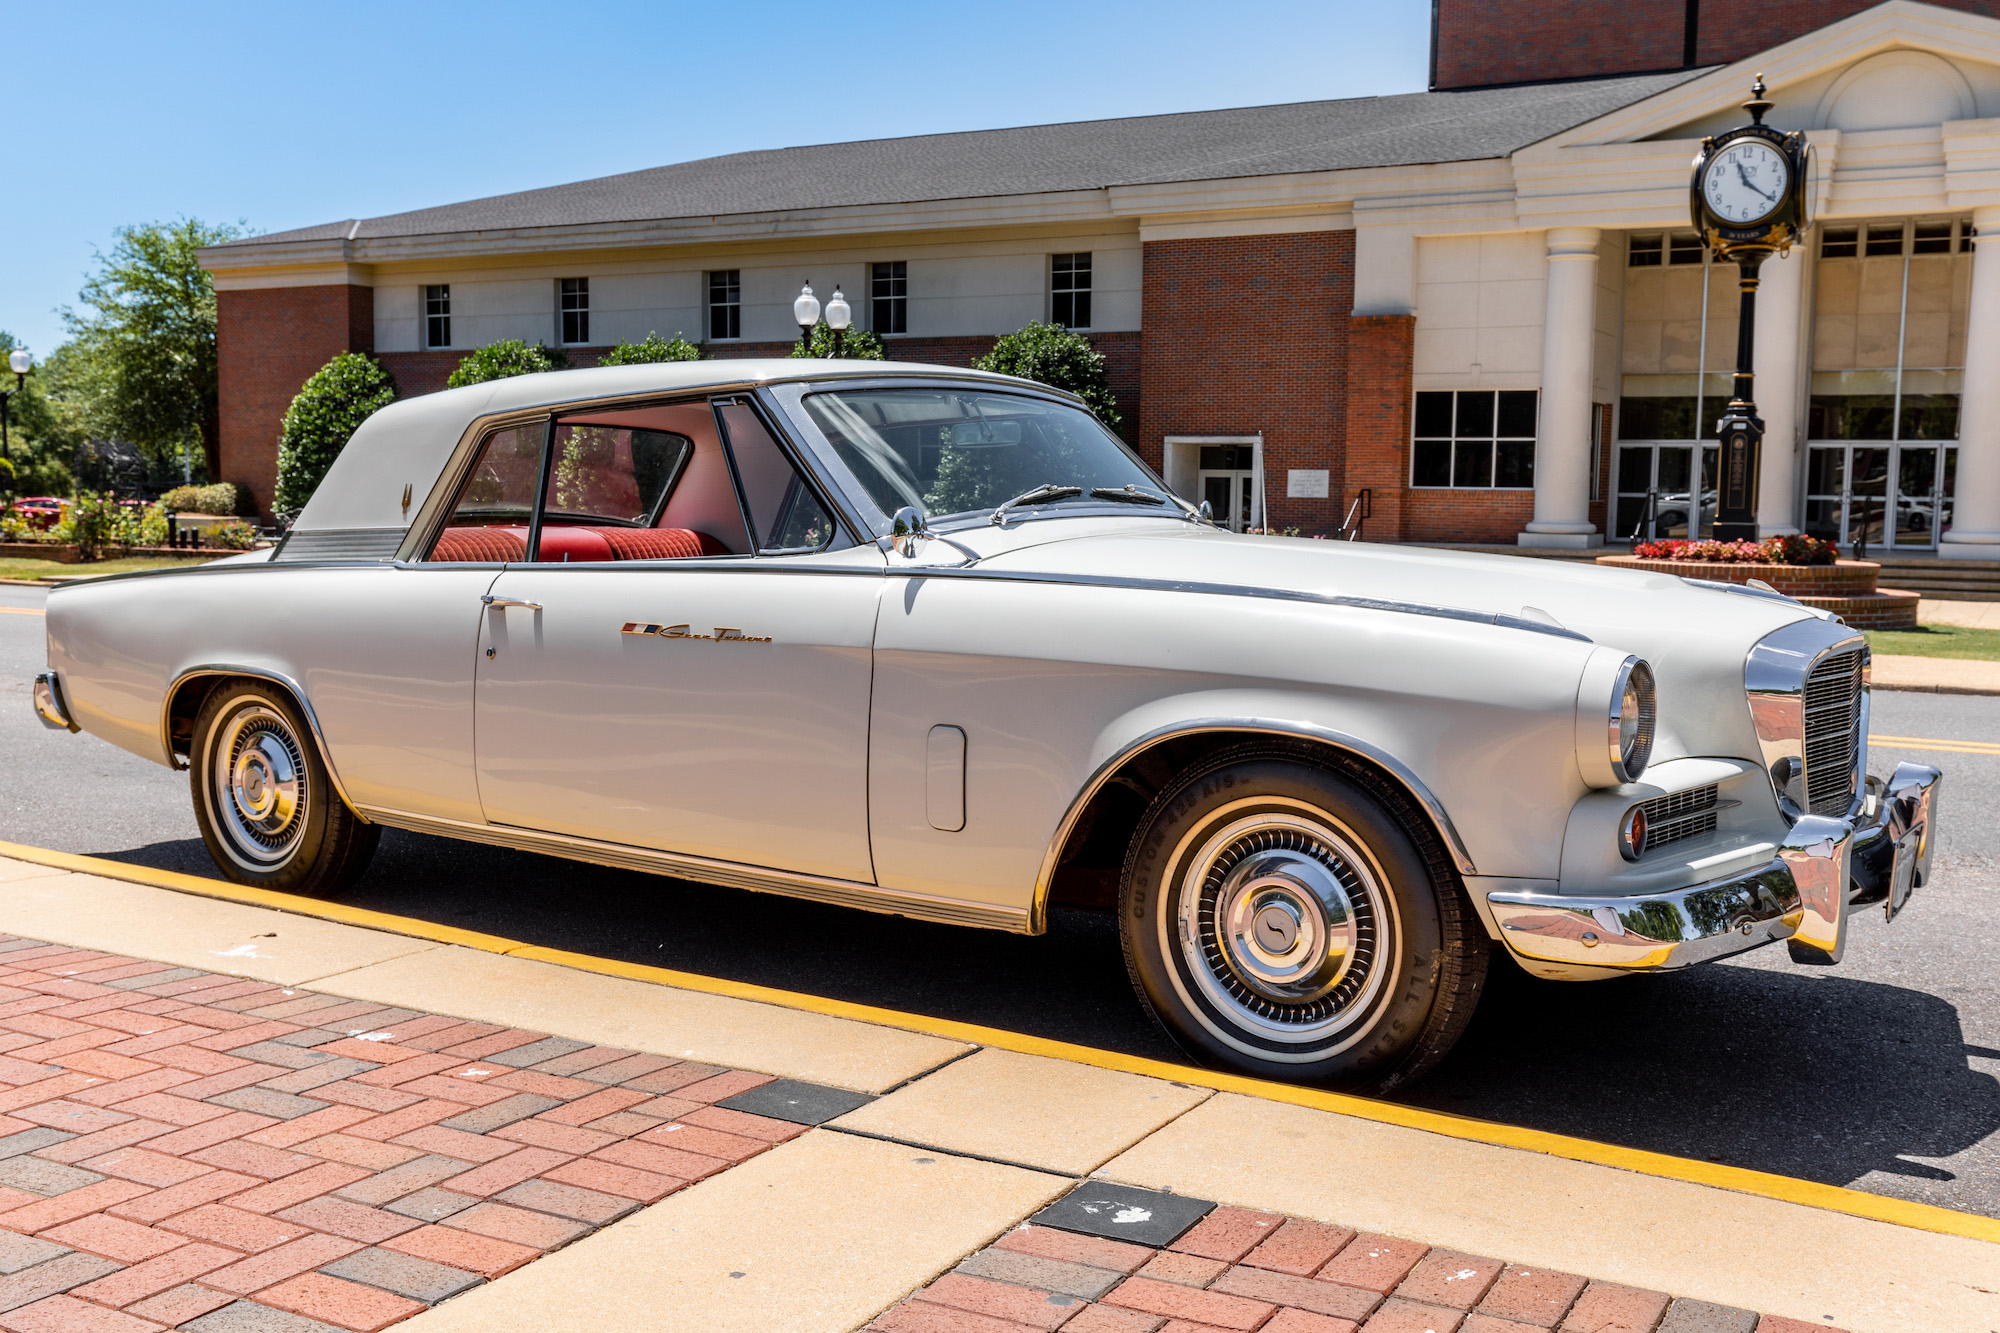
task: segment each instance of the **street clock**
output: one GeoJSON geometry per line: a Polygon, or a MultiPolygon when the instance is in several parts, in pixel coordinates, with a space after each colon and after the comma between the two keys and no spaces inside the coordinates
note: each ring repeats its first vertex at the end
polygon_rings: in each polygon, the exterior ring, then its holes
{"type": "Polygon", "coordinates": [[[1784,251],[1797,241],[1810,224],[1812,153],[1801,132],[1784,133],[1761,123],[1772,103],[1764,98],[1766,87],[1760,75],[1745,106],[1753,123],[1704,139],[1692,165],[1691,216],[1706,245],[1725,258],[1736,258],[1744,251],[1784,251]]]}
{"type": "Polygon", "coordinates": [[[1691,168],[1691,209],[1693,224],[1717,259],[1738,265],[1740,297],[1737,360],[1732,399],[1715,428],[1721,451],[1714,536],[1726,540],[1755,540],[1761,447],[1764,428],[1754,400],[1755,297],[1761,263],[1774,253],[1786,253],[1810,226],[1813,156],[1801,132],[1785,133],[1762,124],[1771,106],[1761,74],[1757,76],[1745,107],[1752,123],[1704,139],[1691,168]]]}

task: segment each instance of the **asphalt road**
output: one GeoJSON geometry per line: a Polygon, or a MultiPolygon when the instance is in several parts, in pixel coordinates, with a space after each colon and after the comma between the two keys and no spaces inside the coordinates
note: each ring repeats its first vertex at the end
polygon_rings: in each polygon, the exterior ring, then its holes
{"type": "MultiPolygon", "coordinates": [[[[1502,966],[1461,1046],[1405,1100],[1451,1112],[1769,1171],[2000,1217],[2000,927],[1995,910],[2000,860],[2000,756],[1875,748],[1870,767],[1886,773],[1900,757],[1936,762],[1948,772],[1938,876],[1892,926],[1873,915],[1856,916],[1845,962],[1832,969],[1797,968],[1776,948],[1674,975],[1634,977],[1584,986],[1537,982],[1502,966]]],[[[1058,911],[1047,935],[1031,938],[921,923],[390,831],[351,903],[567,949],[1000,1027],[1168,1060],[1180,1058],[1132,998],[1110,918],[1058,911]]],[[[47,731],[31,716],[29,682],[44,663],[41,617],[0,611],[0,838],[204,875],[214,873],[192,822],[185,777],[93,739],[47,731]]],[[[2000,699],[1882,692],[1875,696],[1873,730],[1883,735],[2000,742],[2000,699]]],[[[42,591],[0,586],[0,607],[39,608],[42,591]]]]}

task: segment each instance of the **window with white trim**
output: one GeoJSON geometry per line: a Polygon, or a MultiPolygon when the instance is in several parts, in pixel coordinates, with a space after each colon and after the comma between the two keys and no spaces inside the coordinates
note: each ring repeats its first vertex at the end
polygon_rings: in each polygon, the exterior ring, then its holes
{"type": "Polygon", "coordinates": [[[870,328],[877,334],[903,334],[907,332],[907,311],[908,285],[906,260],[871,263],[870,328]]]}
{"type": "Polygon", "coordinates": [[[425,347],[430,348],[443,348],[451,346],[451,301],[449,284],[425,285],[424,292],[425,314],[425,347]]]}
{"type": "Polygon", "coordinates": [[[708,271],[708,336],[709,340],[736,339],[741,338],[741,293],[740,270],[708,271]]]}
{"type": "Polygon", "coordinates": [[[1538,390],[1479,390],[1475,391],[1424,391],[1416,394],[1412,456],[1411,486],[1421,488],[1487,489],[1529,489],[1533,488],[1538,400],[1538,390]]]}
{"type": "Polygon", "coordinates": [[[559,279],[559,293],[560,341],[565,344],[583,344],[589,342],[589,279],[585,277],[559,279]]]}
{"type": "Polygon", "coordinates": [[[1088,252],[1051,255],[1051,322],[1067,328],[1091,328],[1092,253],[1088,252]]]}

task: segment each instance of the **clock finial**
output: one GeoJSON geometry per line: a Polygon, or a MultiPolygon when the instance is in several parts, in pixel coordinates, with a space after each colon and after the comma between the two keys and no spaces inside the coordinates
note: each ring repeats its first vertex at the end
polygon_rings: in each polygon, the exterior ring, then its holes
{"type": "Polygon", "coordinates": [[[1767,86],[1760,71],[1755,77],[1751,90],[1751,99],[1740,105],[1752,115],[1753,123],[1761,125],[1765,114],[1774,104],[1765,97],[1767,86]]]}

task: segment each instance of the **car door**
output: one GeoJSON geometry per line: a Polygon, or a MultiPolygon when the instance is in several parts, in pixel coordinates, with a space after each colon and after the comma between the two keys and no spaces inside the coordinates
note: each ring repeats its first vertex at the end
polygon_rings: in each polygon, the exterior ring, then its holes
{"type": "Polygon", "coordinates": [[[800,873],[872,883],[867,834],[867,732],[873,631],[885,560],[877,547],[851,544],[746,397],[565,416],[551,431],[533,560],[508,566],[493,585],[479,632],[475,713],[477,788],[490,823],[800,873]]]}

